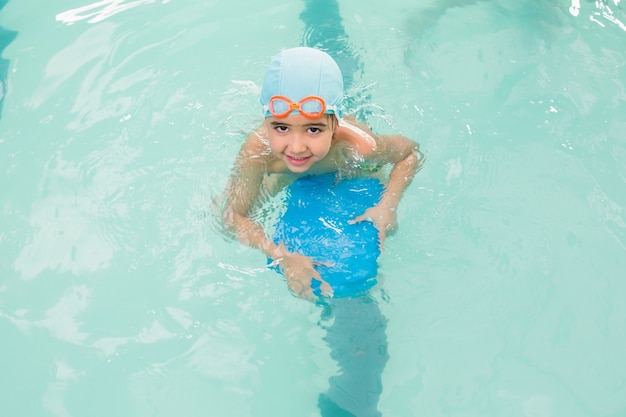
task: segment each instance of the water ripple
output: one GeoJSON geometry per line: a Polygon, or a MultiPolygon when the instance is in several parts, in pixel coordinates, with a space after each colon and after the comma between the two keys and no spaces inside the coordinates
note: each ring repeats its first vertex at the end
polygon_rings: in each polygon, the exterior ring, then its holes
{"type": "MultiPolygon", "coordinates": [[[[82,20],[87,20],[87,23],[97,23],[117,14],[136,7],[148,4],[154,4],[157,0],[136,0],[132,1],[120,0],[104,0],[80,7],[76,8],[57,14],[56,20],[70,25],[82,20]]],[[[162,0],[163,5],[170,0],[162,0]]]]}

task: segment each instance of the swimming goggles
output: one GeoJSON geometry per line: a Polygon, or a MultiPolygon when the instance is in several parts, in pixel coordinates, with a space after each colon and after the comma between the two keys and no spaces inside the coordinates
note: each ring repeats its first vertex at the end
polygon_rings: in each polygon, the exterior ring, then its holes
{"type": "Polygon", "coordinates": [[[269,111],[275,118],[284,118],[291,114],[295,109],[302,115],[311,119],[319,118],[328,111],[332,111],[334,114],[338,114],[338,110],[337,106],[326,106],[325,102],[321,97],[315,96],[309,96],[302,99],[297,103],[292,102],[290,99],[284,96],[277,95],[271,97],[267,105],[264,106],[264,111],[269,111]]]}

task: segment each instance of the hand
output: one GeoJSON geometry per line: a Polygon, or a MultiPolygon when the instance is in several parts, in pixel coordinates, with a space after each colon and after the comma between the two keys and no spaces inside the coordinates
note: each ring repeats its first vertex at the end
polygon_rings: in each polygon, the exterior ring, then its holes
{"type": "MultiPolygon", "coordinates": [[[[302,298],[311,299],[314,297],[311,284],[313,279],[317,280],[321,282],[320,288],[323,296],[333,297],[333,288],[325,281],[313,266],[322,264],[314,261],[311,258],[300,254],[288,252],[285,250],[282,257],[277,260],[281,271],[285,277],[290,290],[298,297],[302,298]]],[[[285,248],[281,243],[281,249],[285,248]]]]}
{"type": "Polygon", "coordinates": [[[353,224],[365,221],[369,221],[377,228],[378,232],[380,251],[383,252],[383,244],[387,235],[394,231],[397,227],[397,223],[396,210],[380,204],[369,208],[362,214],[347,223],[353,224]]]}

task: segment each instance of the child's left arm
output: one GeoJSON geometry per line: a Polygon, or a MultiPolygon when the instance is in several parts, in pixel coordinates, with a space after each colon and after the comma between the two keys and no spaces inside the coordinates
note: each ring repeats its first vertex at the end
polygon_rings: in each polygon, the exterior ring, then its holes
{"type": "Polygon", "coordinates": [[[419,145],[413,141],[400,135],[379,135],[377,142],[376,156],[382,162],[394,164],[389,179],[379,203],[375,206],[369,208],[361,215],[356,217],[353,222],[371,221],[379,231],[379,236],[381,248],[387,234],[395,229],[397,225],[396,213],[399,202],[405,190],[411,182],[415,174],[420,167],[422,160],[422,155],[419,149],[419,145]]]}

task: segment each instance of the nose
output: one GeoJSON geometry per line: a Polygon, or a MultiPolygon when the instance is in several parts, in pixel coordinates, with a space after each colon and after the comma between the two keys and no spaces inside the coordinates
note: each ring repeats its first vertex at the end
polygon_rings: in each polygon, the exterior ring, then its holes
{"type": "Polygon", "coordinates": [[[289,143],[289,150],[294,154],[298,154],[303,153],[305,152],[307,148],[306,144],[305,139],[302,134],[296,133],[292,136],[292,140],[289,143]]]}

